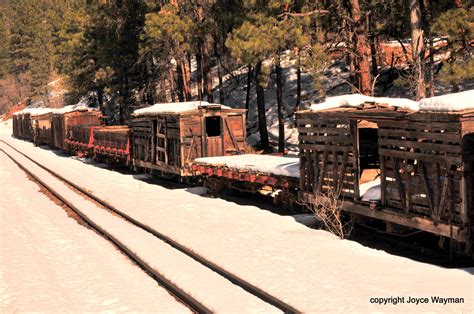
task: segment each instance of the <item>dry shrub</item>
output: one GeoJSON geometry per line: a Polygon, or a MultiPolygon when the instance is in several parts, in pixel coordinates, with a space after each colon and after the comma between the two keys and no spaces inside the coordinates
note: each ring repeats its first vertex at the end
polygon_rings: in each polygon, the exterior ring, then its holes
{"type": "Polygon", "coordinates": [[[343,200],[340,199],[340,189],[335,189],[331,188],[324,192],[325,193],[320,192],[315,195],[314,200],[312,204],[305,204],[313,213],[318,220],[323,224],[325,229],[342,239],[344,239],[352,233],[353,227],[353,221],[345,215],[343,214],[342,209],[343,200]]]}

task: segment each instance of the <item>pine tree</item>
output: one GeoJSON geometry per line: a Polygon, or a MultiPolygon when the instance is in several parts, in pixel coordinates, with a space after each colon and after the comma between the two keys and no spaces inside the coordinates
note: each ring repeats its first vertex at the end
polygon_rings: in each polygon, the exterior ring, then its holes
{"type": "Polygon", "coordinates": [[[437,19],[433,26],[434,33],[443,36],[448,36],[444,39],[448,42],[446,49],[449,49],[449,59],[444,63],[439,75],[441,81],[446,84],[452,87],[453,92],[459,91],[459,83],[464,80],[469,79],[474,79],[474,63],[472,53],[471,41],[474,35],[474,7],[467,9],[461,6],[450,10],[441,14],[437,19]]]}
{"type": "MultiPolygon", "coordinates": [[[[153,54],[159,58],[167,65],[169,74],[171,74],[169,65],[176,63],[176,70],[178,78],[179,92],[179,97],[180,101],[191,99],[190,78],[190,72],[188,58],[191,52],[195,25],[190,17],[186,16],[180,16],[179,8],[172,5],[165,5],[159,12],[147,14],[144,29],[144,36],[146,51],[153,54]]],[[[171,85],[174,85],[174,75],[170,75],[168,79],[171,85]]]]}

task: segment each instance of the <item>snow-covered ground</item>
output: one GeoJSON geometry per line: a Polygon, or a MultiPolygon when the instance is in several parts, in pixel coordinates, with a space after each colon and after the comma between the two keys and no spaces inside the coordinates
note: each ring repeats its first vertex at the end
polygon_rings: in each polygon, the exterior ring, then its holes
{"type": "Polygon", "coordinates": [[[0,152],[0,176],[2,184],[0,191],[0,312],[9,313],[38,311],[44,312],[127,311],[142,311],[187,312],[187,308],[179,303],[153,280],[111,246],[108,242],[89,230],[79,225],[72,219],[68,217],[65,211],[39,192],[38,186],[27,178],[25,173],[4,154],[0,152]]]}
{"type": "Polygon", "coordinates": [[[412,312],[426,311],[439,312],[473,312],[474,278],[474,268],[464,269],[447,269],[410,260],[365,247],[355,242],[337,239],[327,232],[311,229],[297,222],[294,218],[281,216],[250,206],[242,206],[220,199],[205,198],[194,193],[193,189],[170,189],[140,181],[132,175],[125,175],[85,163],[77,158],[63,157],[48,149],[36,148],[30,143],[11,138],[11,129],[2,127],[0,137],[47,166],[53,168],[67,178],[86,188],[136,219],[143,222],[221,266],[304,312],[355,312],[366,311],[389,312],[393,311],[412,312]],[[440,304],[431,302],[432,296],[465,298],[463,304],[440,304]],[[416,305],[407,303],[409,298],[428,297],[430,302],[416,305]],[[375,298],[386,298],[387,305],[374,304],[375,298]],[[395,303],[390,297],[404,297],[404,302],[395,303]]]}
{"type": "Polygon", "coordinates": [[[104,229],[122,244],[144,261],[153,269],[213,311],[220,312],[228,312],[234,310],[240,312],[272,312],[276,309],[250,294],[184,254],[174,249],[164,242],[149,233],[98,207],[70,189],[62,182],[32,162],[3,143],[0,143],[0,148],[12,156],[25,167],[61,196],[66,199],[97,225],[104,229]]]}

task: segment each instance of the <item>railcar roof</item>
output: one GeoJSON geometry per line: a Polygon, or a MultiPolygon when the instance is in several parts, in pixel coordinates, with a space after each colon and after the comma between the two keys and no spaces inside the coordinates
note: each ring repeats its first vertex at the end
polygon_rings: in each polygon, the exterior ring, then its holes
{"type": "Polygon", "coordinates": [[[205,102],[206,101],[194,101],[190,102],[186,102],[166,103],[158,103],[152,106],[135,110],[134,113],[135,116],[142,116],[160,114],[179,114],[189,112],[196,110],[209,108],[210,109],[231,110],[232,108],[224,105],[205,102]]]}
{"type": "Polygon", "coordinates": [[[360,110],[372,110],[376,109],[379,113],[383,111],[389,112],[410,113],[416,112],[431,113],[445,113],[462,115],[469,114],[474,111],[474,90],[469,90],[461,92],[449,94],[422,99],[417,102],[403,98],[373,97],[357,94],[344,95],[333,97],[328,97],[325,102],[311,105],[309,111],[320,112],[356,112],[360,110]]]}

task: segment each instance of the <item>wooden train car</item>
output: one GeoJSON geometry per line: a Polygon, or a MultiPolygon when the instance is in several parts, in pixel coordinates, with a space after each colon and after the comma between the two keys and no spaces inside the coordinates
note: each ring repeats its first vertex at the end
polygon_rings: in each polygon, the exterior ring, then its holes
{"type": "Polygon", "coordinates": [[[51,145],[56,148],[66,150],[67,148],[65,145],[65,140],[69,138],[71,133],[73,125],[101,125],[102,121],[102,116],[100,111],[84,109],[76,110],[70,107],[67,107],[56,110],[53,110],[51,121],[52,134],[51,145]]]}
{"type": "Polygon", "coordinates": [[[92,142],[93,144],[94,156],[97,157],[118,162],[130,162],[130,127],[123,125],[119,126],[115,126],[93,127],[93,138],[92,142]]]}
{"type": "Polygon", "coordinates": [[[51,109],[47,108],[39,108],[32,112],[30,117],[31,121],[32,139],[34,145],[51,144],[52,137],[51,122],[51,115],[52,117],[51,109]]]}
{"type": "Polygon", "coordinates": [[[355,214],[378,219],[386,222],[426,231],[450,239],[466,252],[471,252],[471,245],[474,239],[473,162],[474,112],[415,112],[390,108],[376,108],[361,110],[340,108],[317,112],[303,111],[297,113],[297,120],[300,143],[300,199],[308,204],[318,207],[328,194],[341,200],[343,210],[355,214]],[[364,171],[375,168],[380,172],[380,195],[377,199],[365,200],[361,192],[361,181],[364,171]],[[370,147],[378,147],[377,152],[370,147]],[[373,130],[367,131],[368,126],[373,130]]]}
{"type": "Polygon", "coordinates": [[[13,114],[12,120],[13,132],[13,136],[17,138],[21,138],[21,121],[22,117],[20,112],[16,112],[18,113],[13,114]]]}
{"type": "Polygon", "coordinates": [[[158,171],[164,174],[183,176],[194,176],[190,164],[195,158],[213,156],[236,155],[244,152],[246,147],[245,114],[245,109],[233,109],[225,106],[203,102],[188,102],[184,103],[159,104],[146,108],[136,110],[132,122],[132,140],[133,144],[132,157],[135,167],[148,169],[152,171],[158,171]]]}
{"type": "Polygon", "coordinates": [[[31,126],[31,122],[30,118],[31,114],[28,112],[23,111],[19,116],[19,129],[20,127],[19,134],[21,139],[27,140],[31,141],[32,137],[31,126]]]}

